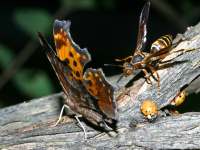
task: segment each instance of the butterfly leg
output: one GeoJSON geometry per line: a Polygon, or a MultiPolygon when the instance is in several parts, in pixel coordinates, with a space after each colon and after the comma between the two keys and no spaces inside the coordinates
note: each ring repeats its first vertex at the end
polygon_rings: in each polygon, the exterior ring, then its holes
{"type": "MultiPolygon", "coordinates": [[[[61,111],[60,112],[59,118],[56,123],[57,124],[53,125],[53,127],[57,126],[61,120],[62,118],[62,114],[63,116],[64,110],[65,108],[70,109],[68,105],[64,104],[62,107],[61,111]]],[[[84,134],[84,138],[87,139],[87,133],[84,126],[83,125],[79,119],[80,116],[76,115],[75,114],[75,118],[83,130],[84,134]]],[[[81,115],[81,117],[82,117],[82,116],[81,115]]]]}
{"type": "Polygon", "coordinates": [[[60,112],[59,118],[55,124],[52,126],[54,127],[58,125],[62,118],[63,112],[64,114],[64,110],[65,108],[69,109],[69,108],[65,103],[62,107],[62,108],[60,112]]]}
{"type": "Polygon", "coordinates": [[[80,116],[75,115],[75,117],[77,121],[83,130],[84,134],[84,138],[87,139],[87,133],[85,128],[79,119],[80,116]]]}
{"type": "Polygon", "coordinates": [[[151,82],[150,77],[148,74],[148,73],[146,69],[142,69],[143,73],[145,74],[145,78],[148,84],[152,84],[152,80],[151,82]]]}

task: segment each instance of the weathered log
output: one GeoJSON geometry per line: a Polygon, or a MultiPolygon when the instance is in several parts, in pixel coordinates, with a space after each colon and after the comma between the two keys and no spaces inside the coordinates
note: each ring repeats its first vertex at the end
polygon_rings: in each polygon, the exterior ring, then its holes
{"type": "MultiPolygon", "coordinates": [[[[161,83],[160,94],[158,93],[157,82],[153,81],[153,85],[149,85],[142,79],[135,81],[133,85],[128,88],[121,91],[116,91],[116,97],[118,102],[119,116],[117,127],[117,132],[104,133],[89,125],[82,122],[86,129],[88,137],[87,141],[84,138],[84,133],[82,129],[75,119],[65,116],[60,124],[56,126],[53,126],[57,120],[62,106],[62,93],[49,96],[2,109],[0,111],[0,148],[13,149],[45,149],[49,148],[62,149],[85,149],[108,148],[115,148],[126,149],[133,148],[144,149],[149,148],[153,149],[182,148],[200,148],[200,112],[194,112],[186,113],[176,116],[160,117],[153,123],[148,123],[144,118],[140,112],[140,105],[143,100],[147,98],[153,99],[158,105],[160,109],[169,104],[170,100],[174,98],[180,89],[186,85],[190,85],[186,88],[190,92],[199,92],[199,86],[195,83],[199,83],[200,68],[200,23],[194,27],[189,28],[184,34],[179,36],[182,40],[180,43],[164,61],[170,57],[174,58],[173,61],[183,61],[187,60],[186,62],[158,71],[161,79],[161,83]],[[179,52],[173,52],[181,49],[185,49],[184,53],[180,55],[183,51],[179,52]],[[188,51],[187,50],[194,48],[194,50],[188,51]]],[[[114,83],[116,82],[117,76],[109,79],[114,83]]],[[[125,79],[123,83],[127,83],[129,79],[125,79]]]]}
{"type": "Polygon", "coordinates": [[[69,118],[65,117],[65,123],[60,124],[55,127],[52,127],[57,119],[60,110],[59,101],[62,94],[57,94],[46,97],[6,108],[0,110],[1,117],[0,118],[0,148],[13,149],[45,149],[49,148],[62,149],[102,148],[122,148],[120,149],[135,148],[143,149],[148,148],[153,148],[157,149],[162,148],[200,148],[200,112],[187,113],[180,115],[169,117],[165,117],[161,118],[154,123],[147,123],[140,124],[136,127],[132,128],[119,128],[119,133],[114,137],[109,136],[109,135],[95,130],[84,124],[89,138],[85,141],[83,132],[79,125],[69,118]]]}

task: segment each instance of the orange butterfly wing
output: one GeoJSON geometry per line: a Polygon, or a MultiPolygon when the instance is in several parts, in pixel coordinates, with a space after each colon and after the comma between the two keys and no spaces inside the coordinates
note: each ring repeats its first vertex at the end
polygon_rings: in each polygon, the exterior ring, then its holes
{"type": "Polygon", "coordinates": [[[68,97],[69,98],[76,98],[74,97],[80,98],[80,94],[81,94],[76,88],[75,89],[72,81],[71,83],[71,80],[66,72],[70,72],[72,70],[59,59],[54,51],[42,35],[42,34],[39,33],[39,37],[41,45],[45,48],[46,53],[47,57],[51,64],[62,86],[65,93],[68,97]]]}
{"type": "Polygon", "coordinates": [[[116,104],[114,100],[114,90],[113,86],[109,84],[104,75],[101,69],[94,69],[90,68],[88,69],[87,69],[84,75],[84,80],[83,84],[84,84],[87,90],[90,94],[96,98],[99,109],[108,117],[114,119],[116,119],[116,104]]]}
{"type": "Polygon", "coordinates": [[[71,73],[73,74],[69,75],[76,80],[82,80],[83,75],[83,71],[85,64],[89,62],[91,60],[89,52],[88,53],[87,49],[82,49],[77,45],[74,43],[71,37],[70,32],[70,26],[71,22],[69,21],[61,21],[55,20],[54,25],[54,31],[53,29],[54,38],[57,54],[57,55],[61,61],[65,62],[66,65],[71,69],[71,73]]]}

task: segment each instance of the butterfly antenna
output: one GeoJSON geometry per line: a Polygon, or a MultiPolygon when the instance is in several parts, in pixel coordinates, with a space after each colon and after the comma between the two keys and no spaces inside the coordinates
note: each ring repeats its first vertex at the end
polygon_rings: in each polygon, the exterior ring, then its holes
{"type": "Polygon", "coordinates": [[[52,48],[48,43],[44,36],[43,37],[42,33],[38,32],[38,35],[40,43],[44,48],[47,53],[50,53],[48,52],[53,51],[54,52],[52,48]]]}
{"type": "Polygon", "coordinates": [[[124,68],[123,65],[110,64],[104,64],[104,66],[106,66],[117,67],[124,68]]]}

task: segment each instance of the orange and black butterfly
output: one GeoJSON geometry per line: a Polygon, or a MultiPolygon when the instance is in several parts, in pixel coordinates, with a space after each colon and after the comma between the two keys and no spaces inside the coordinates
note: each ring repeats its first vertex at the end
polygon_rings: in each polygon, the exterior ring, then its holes
{"type": "Polygon", "coordinates": [[[172,36],[170,35],[166,35],[161,37],[154,42],[151,46],[150,51],[149,53],[145,52],[144,51],[147,40],[147,23],[149,14],[150,2],[151,1],[147,1],[144,6],[140,15],[139,22],[139,26],[137,38],[136,47],[132,56],[129,56],[123,59],[116,59],[116,61],[120,62],[124,62],[122,66],[123,70],[123,76],[128,76],[134,73],[134,71],[139,69],[144,72],[147,83],[151,83],[150,76],[148,75],[150,70],[151,75],[157,80],[159,85],[159,83],[160,79],[158,74],[156,68],[158,64],[168,53],[171,49],[172,45],[172,36]],[[156,76],[153,76],[155,72],[156,76]]]}
{"type": "Polygon", "coordinates": [[[114,97],[114,88],[106,79],[101,69],[96,69],[88,68],[85,70],[85,66],[91,59],[90,55],[87,49],[81,49],[72,39],[70,33],[70,29],[71,21],[61,21],[55,20],[53,32],[55,44],[56,52],[50,46],[42,35],[43,34],[39,33],[39,38],[42,45],[45,48],[47,56],[59,80],[64,92],[67,97],[65,103],[71,110],[80,115],[95,125],[106,128],[108,124],[112,125],[116,119],[116,103],[114,97]]]}

